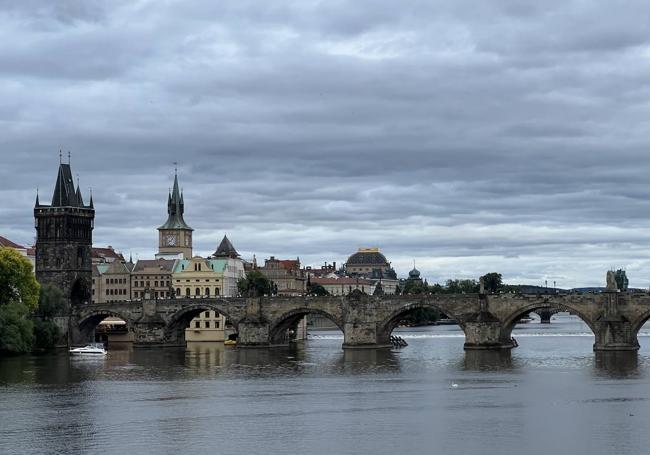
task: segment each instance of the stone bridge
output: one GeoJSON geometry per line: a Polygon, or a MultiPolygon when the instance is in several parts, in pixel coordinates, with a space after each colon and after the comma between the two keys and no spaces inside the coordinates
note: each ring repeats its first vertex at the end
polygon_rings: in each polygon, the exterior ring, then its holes
{"type": "Polygon", "coordinates": [[[266,347],[287,344],[287,331],[296,326],[302,317],[309,314],[319,314],[332,320],[344,333],[344,348],[382,347],[389,346],[389,336],[409,312],[419,308],[434,308],[456,320],[465,334],[465,349],[509,349],[513,347],[511,332],[518,320],[526,314],[540,310],[567,311],[581,318],[595,335],[594,350],[638,350],[637,333],[646,320],[650,318],[650,294],[612,291],[594,294],[567,294],[545,295],[519,294],[436,294],[397,296],[371,296],[360,294],[343,297],[299,297],[217,298],[150,300],[73,306],[68,322],[70,343],[76,345],[92,340],[95,327],[105,317],[112,316],[123,319],[134,336],[135,346],[177,346],[185,344],[185,330],[193,318],[203,311],[212,310],[223,314],[232,324],[238,334],[238,347],[266,347]]]}

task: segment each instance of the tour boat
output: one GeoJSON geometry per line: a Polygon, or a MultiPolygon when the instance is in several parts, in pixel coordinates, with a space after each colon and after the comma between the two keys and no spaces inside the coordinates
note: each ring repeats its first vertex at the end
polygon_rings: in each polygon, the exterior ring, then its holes
{"type": "Polygon", "coordinates": [[[103,356],[107,354],[107,352],[102,343],[95,343],[95,344],[91,344],[84,347],[71,348],[69,351],[70,354],[75,355],[103,356]]]}
{"type": "Polygon", "coordinates": [[[237,344],[236,340],[231,340],[229,339],[224,341],[224,345],[229,346],[235,346],[237,344]]]}

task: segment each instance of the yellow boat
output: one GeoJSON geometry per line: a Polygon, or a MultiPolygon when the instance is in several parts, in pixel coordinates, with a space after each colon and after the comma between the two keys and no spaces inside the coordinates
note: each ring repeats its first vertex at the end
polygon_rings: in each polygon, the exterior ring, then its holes
{"type": "Polygon", "coordinates": [[[238,343],[234,340],[225,340],[224,343],[224,345],[229,346],[234,346],[238,343]]]}

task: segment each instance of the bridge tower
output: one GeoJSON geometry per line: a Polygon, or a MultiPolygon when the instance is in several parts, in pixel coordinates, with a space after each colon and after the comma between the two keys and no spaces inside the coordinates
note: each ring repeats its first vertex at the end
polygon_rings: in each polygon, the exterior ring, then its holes
{"type": "Polygon", "coordinates": [[[35,271],[37,281],[42,285],[52,285],[58,287],[63,293],[67,301],[65,312],[57,322],[65,334],[68,330],[67,319],[73,304],[91,303],[92,269],[91,253],[95,211],[91,194],[89,204],[85,206],[80,188],[74,185],[69,158],[67,164],[60,162],[56,184],[50,205],[41,204],[37,195],[34,211],[36,234],[36,252],[35,271]]]}

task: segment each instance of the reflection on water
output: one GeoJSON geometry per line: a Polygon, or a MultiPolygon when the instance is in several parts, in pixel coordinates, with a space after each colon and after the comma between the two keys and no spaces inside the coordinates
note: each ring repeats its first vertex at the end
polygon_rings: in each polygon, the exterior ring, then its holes
{"type": "Polygon", "coordinates": [[[70,358],[66,353],[0,359],[0,454],[69,453],[73,454],[176,453],[304,453],[328,454],[493,453],[645,453],[650,441],[645,425],[650,418],[650,374],[650,338],[641,338],[641,352],[592,352],[593,338],[579,318],[559,314],[550,326],[532,323],[518,326],[513,332],[521,347],[511,351],[463,351],[463,337],[458,327],[448,326],[398,329],[410,346],[399,349],[341,349],[342,336],[335,332],[314,332],[311,341],[286,348],[268,349],[232,349],[220,343],[192,343],[185,349],[134,349],[129,345],[113,345],[107,358],[70,358]]]}

